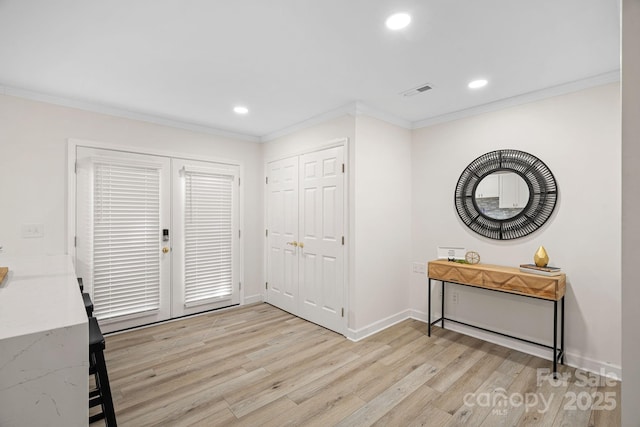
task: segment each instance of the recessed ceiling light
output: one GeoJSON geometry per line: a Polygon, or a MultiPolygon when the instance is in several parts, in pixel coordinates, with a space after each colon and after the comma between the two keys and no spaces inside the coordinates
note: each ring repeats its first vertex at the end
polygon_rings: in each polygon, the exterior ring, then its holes
{"type": "Polygon", "coordinates": [[[479,79],[477,80],[471,81],[468,85],[469,88],[474,89],[482,88],[488,84],[488,81],[484,79],[479,79]]]}
{"type": "Polygon", "coordinates": [[[410,24],[411,20],[411,16],[406,13],[397,13],[388,17],[386,21],[386,25],[389,29],[394,30],[398,30],[404,28],[410,24]]]}
{"type": "Polygon", "coordinates": [[[233,110],[235,113],[243,115],[248,113],[249,111],[247,107],[241,106],[235,106],[233,110]]]}

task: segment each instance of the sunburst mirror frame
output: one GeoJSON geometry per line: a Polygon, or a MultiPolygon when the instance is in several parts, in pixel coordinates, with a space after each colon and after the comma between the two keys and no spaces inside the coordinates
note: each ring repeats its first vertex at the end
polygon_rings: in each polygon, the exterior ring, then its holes
{"type": "Polygon", "coordinates": [[[508,240],[520,238],[529,235],[544,225],[552,214],[556,205],[558,194],[557,184],[552,173],[545,163],[535,156],[522,151],[510,149],[503,149],[490,152],[478,157],[467,166],[460,176],[455,189],[455,206],[458,214],[464,224],[476,233],[494,240],[508,240]],[[479,209],[474,196],[477,186],[486,176],[499,171],[516,173],[525,181],[529,189],[529,197],[528,202],[524,209],[516,215],[507,219],[495,219],[486,215],[479,209]]]}

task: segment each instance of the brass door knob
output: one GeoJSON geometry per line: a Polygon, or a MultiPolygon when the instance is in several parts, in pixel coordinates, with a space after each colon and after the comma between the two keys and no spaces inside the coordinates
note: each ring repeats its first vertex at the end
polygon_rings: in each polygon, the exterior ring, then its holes
{"type": "Polygon", "coordinates": [[[168,254],[170,250],[169,247],[163,247],[162,250],[162,252],[166,254],[167,252],[168,254]]]}
{"type": "Polygon", "coordinates": [[[291,241],[293,242],[288,242],[285,244],[290,245],[291,245],[295,247],[299,246],[298,245],[298,242],[296,241],[291,241]]]}
{"type": "Polygon", "coordinates": [[[300,248],[304,248],[304,244],[303,242],[299,242],[298,245],[300,248]]]}

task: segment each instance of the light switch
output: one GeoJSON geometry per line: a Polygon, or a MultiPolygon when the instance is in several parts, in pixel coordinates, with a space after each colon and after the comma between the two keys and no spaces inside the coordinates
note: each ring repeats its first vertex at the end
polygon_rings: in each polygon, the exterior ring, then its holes
{"type": "Polygon", "coordinates": [[[34,223],[30,224],[22,224],[22,238],[42,238],[44,235],[44,225],[40,223],[34,223]]]}

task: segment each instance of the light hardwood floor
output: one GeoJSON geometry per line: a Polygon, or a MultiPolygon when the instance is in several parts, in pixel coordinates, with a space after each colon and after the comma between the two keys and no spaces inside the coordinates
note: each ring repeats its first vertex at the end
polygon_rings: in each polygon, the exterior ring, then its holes
{"type": "Polygon", "coordinates": [[[106,356],[119,426],[299,426],[514,426],[518,425],[611,427],[620,425],[620,383],[604,385],[605,379],[563,366],[561,372],[568,381],[538,381],[538,369],[550,368],[551,362],[437,327],[430,338],[426,336],[426,324],[409,319],[356,343],[339,335],[266,304],[252,305],[206,314],[106,337],[106,356]],[[592,410],[591,403],[602,408],[592,410]]]}

